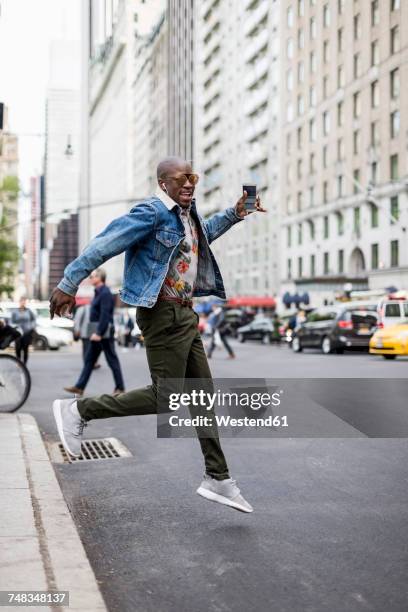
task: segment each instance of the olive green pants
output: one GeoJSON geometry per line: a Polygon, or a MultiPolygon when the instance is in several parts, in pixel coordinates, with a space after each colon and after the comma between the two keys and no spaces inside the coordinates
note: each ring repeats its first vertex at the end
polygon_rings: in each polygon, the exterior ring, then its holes
{"type": "MultiPolygon", "coordinates": [[[[153,308],[138,307],[136,318],[144,337],[147,357],[152,381],[151,385],[124,393],[116,397],[106,394],[95,397],[79,399],[77,403],[80,414],[87,421],[93,419],[157,413],[157,394],[160,379],[187,379],[186,386],[189,379],[211,379],[211,374],[200,334],[197,327],[198,317],[192,309],[174,302],[158,301],[153,308]]],[[[204,428],[196,428],[204,459],[207,474],[219,480],[229,478],[228,468],[220,444],[217,427],[213,426],[204,428]]],[[[214,416],[213,411],[208,411],[208,416],[214,416]]]]}

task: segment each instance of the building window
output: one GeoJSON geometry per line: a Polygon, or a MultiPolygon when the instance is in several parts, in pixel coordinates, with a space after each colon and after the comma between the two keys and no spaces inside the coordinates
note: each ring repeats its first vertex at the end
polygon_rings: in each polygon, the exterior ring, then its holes
{"type": "Polygon", "coordinates": [[[339,127],[343,126],[344,122],[344,106],[343,102],[339,102],[337,105],[337,123],[338,127],[339,127]]]}
{"type": "Polygon", "coordinates": [[[339,14],[343,14],[345,5],[345,0],[338,0],[338,4],[337,2],[338,8],[338,12],[339,14]]]}
{"type": "Polygon", "coordinates": [[[304,35],[304,31],[302,27],[298,32],[298,47],[300,50],[304,48],[304,42],[305,40],[304,35]]]}
{"type": "Polygon", "coordinates": [[[291,150],[291,135],[289,132],[286,137],[286,150],[287,154],[290,154],[291,150]]]}
{"type": "Polygon", "coordinates": [[[323,168],[327,168],[328,162],[328,146],[326,145],[324,145],[322,151],[323,168]]]}
{"type": "Polygon", "coordinates": [[[304,68],[304,62],[302,61],[301,60],[298,64],[297,74],[298,76],[298,82],[303,84],[305,71],[304,68]]]}
{"type": "Polygon", "coordinates": [[[353,59],[353,70],[354,78],[358,78],[360,76],[361,72],[361,57],[360,53],[355,53],[353,59]]]}
{"type": "Polygon", "coordinates": [[[397,195],[390,198],[390,207],[391,223],[395,223],[398,222],[399,218],[399,200],[397,195]]]}
{"type": "Polygon", "coordinates": [[[303,131],[301,126],[300,125],[297,129],[297,147],[300,148],[302,147],[303,135],[303,131]]]}
{"type": "Polygon", "coordinates": [[[315,142],[316,140],[316,123],[314,119],[311,119],[309,122],[309,138],[310,142],[315,142]]]}
{"type": "Polygon", "coordinates": [[[337,43],[338,51],[339,53],[343,51],[343,28],[339,28],[337,32],[337,43]]]}
{"type": "Polygon", "coordinates": [[[353,20],[354,29],[353,27],[354,33],[354,40],[357,40],[361,38],[361,18],[360,14],[358,14],[354,16],[354,22],[353,20]]]}
{"type": "Polygon", "coordinates": [[[286,201],[286,210],[287,214],[291,214],[292,212],[292,200],[291,196],[287,196],[286,201]]]}
{"type": "Polygon", "coordinates": [[[371,25],[374,26],[379,24],[379,1],[377,0],[372,0],[371,5],[371,25]]]}
{"type": "Polygon", "coordinates": [[[300,279],[303,275],[303,262],[302,257],[298,257],[298,276],[300,279]]]}
{"type": "Polygon", "coordinates": [[[299,17],[303,17],[304,15],[304,0],[298,0],[298,15],[299,17]]]}
{"type": "Polygon", "coordinates": [[[360,182],[360,170],[358,169],[354,169],[353,172],[353,192],[354,194],[358,194],[359,193],[361,189],[360,182]]]}
{"type": "Polygon", "coordinates": [[[371,163],[370,170],[370,182],[372,185],[376,185],[377,184],[378,174],[378,163],[375,161],[371,163]]]}
{"type": "Polygon", "coordinates": [[[316,169],[315,162],[315,153],[311,153],[309,159],[309,170],[310,174],[314,174],[316,169]]]}
{"type": "Polygon", "coordinates": [[[379,81],[375,81],[371,83],[371,107],[376,109],[379,105],[379,81]]]}
{"type": "Polygon", "coordinates": [[[287,246],[289,249],[292,245],[292,230],[291,226],[288,226],[287,229],[287,246]]]}
{"type": "Polygon", "coordinates": [[[358,118],[360,117],[361,109],[361,99],[360,95],[357,91],[353,96],[353,116],[354,118],[358,118]]]}
{"type": "Polygon", "coordinates": [[[313,50],[310,54],[310,69],[312,73],[316,73],[317,69],[316,53],[313,50]]]}
{"type": "Polygon", "coordinates": [[[371,227],[373,228],[377,228],[379,224],[379,214],[378,207],[374,203],[370,203],[371,221],[371,227]]]}
{"type": "Polygon", "coordinates": [[[394,11],[399,9],[400,7],[400,0],[391,0],[391,11],[394,11]]]}
{"type": "Polygon", "coordinates": [[[390,176],[391,180],[398,180],[399,176],[399,163],[398,154],[395,154],[390,157],[390,176]]]}
{"type": "Polygon", "coordinates": [[[290,37],[287,41],[287,58],[292,60],[294,51],[293,44],[293,39],[291,38],[290,37]]]}
{"type": "Polygon", "coordinates": [[[399,69],[397,68],[390,72],[390,94],[392,99],[396,99],[399,97],[400,89],[399,69]]]}
{"type": "Polygon", "coordinates": [[[327,40],[325,40],[323,44],[323,59],[324,63],[328,63],[330,60],[330,48],[329,41],[327,40]]]}
{"type": "Polygon", "coordinates": [[[292,263],[291,259],[288,259],[287,262],[287,275],[288,279],[291,279],[292,277],[292,263]]]}
{"type": "Polygon", "coordinates": [[[299,181],[302,177],[302,159],[298,159],[297,164],[297,177],[299,181]]]}
{"type": "Polygon", "coordinates": [[[329,253],[327,252],[326,251],[323,255],[323,271],[326,276],[329,272],[329,253]]]}
{"type": "Polygon", "coordinates": [[[288,91],[292,91],[293,87],[293,74],[292,70],[288,70],[287,72],[286,79],[286,83],[287,89],[288,91]]]}
{"type": "Polygon", "coordinates": [[[344,233],[344,217],[342,213],[341,212],[337,212],[339,213],[336,213],[337,221],[337,232],[339,236],[343,235],[344,233]]]}
{"type": "Polygon", "coordinates": [[[298,116],[301,116],[304,112],[304,100],[303,96],[299,95],[297,98],[297,112],[298,116]]]}
{"type": "Polygon", "coordinates": [[[292,27],[294,22],[294,18],[293,7],[291,6],[289,6],[287,10],[287,25],[288,27],[292,27]]]}
{"type": "Polygon", "coordinates": [[[337,197],[342,197],[343,195],[343,188],[344,184],[343,177],[342,175],[338,175],[337,178],[337,197]]]}
{"type": "Polygon", "coordinates": [[[358,130],[354,130],[353,135],[353,153],[356,155],[358,155],[360,151],[360,143],[361,141],[360,130],[356,129],[358,130]]]}
{"type": "Polygon", "coordinates": [[[329,217],[327,216],[325,216],[323,220],[324,224],[324,229],[323,236],[324,234],[324,239],[328,239],[329,237],[329,217]]]}
{"type": "Polygon", "coordinates": [[[316,38],[316,21],[314,17],[313,16],[310,20],[310,39],[313,40],[316,38]]]}
{"type": "Polygon", "coordinates": [[[294,114],[293,103],[292,105],[291,103],[287,105],[286,114],[287,122],[292,122],[294,118],[294,114]]]}
{"type": "Polygon", "coordinates": [[[355,207],[353,213],[353,228],[355,233],[358,234],[360,233],[360,227],[361,227],[360,223],[361,219],[360,212],[360,207],[355,207]]]}
{"type": "Polygon", "coordinates": [[[391,138],[395,138],[399,135],[400,127],[400,115],[399,111],[394,111],[390,116],[390,128],[391,138]]]}
{"type": "Polygon", "coordinates": [[[330,12],[329,5],[327,4],[325,4],[323,8],[323,26],[325,27],[329,27],[330,25],[330,12]]]}
{"type": "Polygon", "coordinates": [[[378,144],[379,140],[379,125],[378,121],[375,121],[371,122],[370,132],[371,138],[371,146],[375,147],[378,144]]]}
{"type": "Polygon", "coordinates": [[[391,267],[398,267],[399,263],[399,244],[398,240],[392,240],[390,244],[391,256],[391,267]]]}
{"type": "Polygon", "coordinates": [[[317,106],[316,105],[317,99],[316,92],[316,88],[313,86],[311,86],[309,90],[309,102],[311,107],[317,106]]]}
{"type": "Polygon", "coordinates": [[[393,54],[397,53],[400,49],[400,47],[399,26],[395,26],[391,29],[390,34],[390,48],[391,54],[393,54]]]}
{"type": "Polygon", "coordinates": [[[338,252],[338,272],[339,274],[343,274],[344,272],[344,251],[345,250],[341,249],[338,252]]]}
{"type": "Polygon", "coordinates": [[[337,160],[340,161],[344,159],[344,152],[345,154],[344,146],[344,142],[342,138],[339,138],[337,141],[337,160]]]}
{"type": "Polygon", "coordinates": [[[340,88],[344,87],[345,83],[345,72],[343,66],[339,66],[337,72],[337,84],[338,88],[340,88]]]}
{"type": "Polygon", "coordinates": [[[374,269],[378,269],[379,263],[379,247],[378,243],[375,243],[371,245],[371,268],[374,269]]]}
{"type": "Polygon", "coordinates": [[[330,118],[329,111],[325,111],[323,114],[323,133],[326,137],[329,134],[330,130],[330,118]]]}
{"type": "Polygon", "coordinates": [[[312,185],[309,189],[309,206],[313,207],[315,203],[315,199],[314,195],[315,191],[313,186],[312,185]]]}
{"type": "Polygon", "coordinates": [[[298,245],[302,245],[303,233],[303,228],[302,224],[299,224],[298,227],[298,245]]]}
{"type": "Polygon", "coordinates": [[[323,202],[326,203],[328,202],[328,183],[329,182],[325,181],[323,183],[323,202]]]}
{"type": "Polygon", "coordinates": [[[310,257],[310,271],[311,277],[314,277],[316,272],[315,267],[315,256],[313,253],[310,257]]]}
{"type": "Polygon", "coordinates": [[[374,66],[379,64],[380,63],[379,50],[379,42],[380,41],[376,40],[371,43],[371,66],[374,66]]]}

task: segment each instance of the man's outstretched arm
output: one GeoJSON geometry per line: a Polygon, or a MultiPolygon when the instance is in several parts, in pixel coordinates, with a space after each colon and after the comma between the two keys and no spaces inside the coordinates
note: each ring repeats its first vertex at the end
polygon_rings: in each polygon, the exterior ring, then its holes
{"type": "Polygon", "coordinates": [[[63,278],[52,293],[50,300],[50,314],[52,319],[55,313],[60,316],[66,311],[72,312],[75,302],[75,295],[82,280],[88,276],[95,269],[99,267],[105,262],[146,238],[155,227],[156,219],[156,210],[150,203],[141,203],[133,208],[129,213],[114,220],[98,235],[92,240],[80,255],[65,268],[63,278]]]}

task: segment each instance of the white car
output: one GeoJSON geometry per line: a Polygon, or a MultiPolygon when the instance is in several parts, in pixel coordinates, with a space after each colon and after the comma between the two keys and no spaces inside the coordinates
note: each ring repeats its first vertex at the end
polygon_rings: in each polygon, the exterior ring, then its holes
{"type": "Polygon", "coordinates": [[[379,328],[382,328],[402,322],[406,321],[408,318],[408,300],[403,300],[393,299],[391,300],[385,300],[381,302],[378,307],[378,310],[380,318],[379,328]]]}

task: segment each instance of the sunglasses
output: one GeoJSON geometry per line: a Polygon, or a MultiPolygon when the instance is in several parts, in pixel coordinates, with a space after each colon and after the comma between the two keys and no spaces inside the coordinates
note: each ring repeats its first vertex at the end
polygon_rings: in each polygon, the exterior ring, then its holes
{"type": "Polygon", "coordinates": [[[188,181],[193,185],[197,184],[199,179],[199,175],[194,173],[190,174],[182,174],[175,176],[166,176],[162,178],[162,180],[171,179],[175,181],[179,187],[183,187],[184,184],[188,181]]]}

